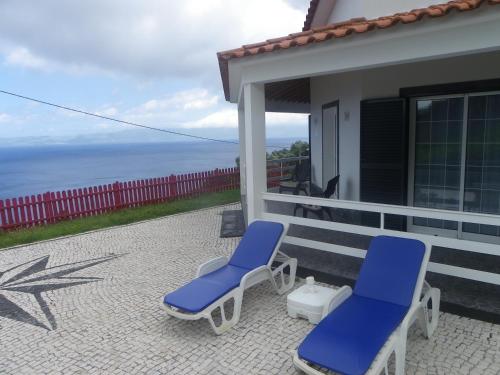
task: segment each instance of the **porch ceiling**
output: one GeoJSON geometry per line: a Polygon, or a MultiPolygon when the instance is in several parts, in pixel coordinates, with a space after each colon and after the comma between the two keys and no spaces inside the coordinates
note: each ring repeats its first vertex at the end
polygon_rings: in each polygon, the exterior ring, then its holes
{"type": "Polygon", "coordinates": [[[265,90],[266,100],[270,100],[284,102],[306,104],[310,103],[310,78],[302,78],[304,79],[299,79],[284,81],[269,83],[265,85],[265,90]]]}

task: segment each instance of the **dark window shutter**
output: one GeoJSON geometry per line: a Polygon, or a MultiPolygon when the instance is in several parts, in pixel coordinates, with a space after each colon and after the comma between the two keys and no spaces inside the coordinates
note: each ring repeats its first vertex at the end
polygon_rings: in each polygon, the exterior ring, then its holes
{"type": "MultiPolygon", "coordinates": [[[[408,124],[406,110],[406,99],[398,98],[384,99],[365,100],[361,102],[360,157],[360,200],[366,202],[407,205],[408,147],[408,124]]],[[[405,229],[405,219],[400,217],[392,217],[386,216],[386,228],[395,229],[405,229]]]]}

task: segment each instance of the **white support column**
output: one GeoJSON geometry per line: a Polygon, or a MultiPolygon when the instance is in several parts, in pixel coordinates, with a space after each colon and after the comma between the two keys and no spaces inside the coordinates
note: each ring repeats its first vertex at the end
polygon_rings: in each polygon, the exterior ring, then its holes
{"type": "Polygon", "coordinates": [[[244,110],[243,95],[238,105],[238,122],[239,144],[239,153],[240,161],[239,165],[240,171],[240,187],[241,201],[245,222],[248,225],[247,208],[247,200],[246,177],[246,159],[245,126],[245,114],[244,110]]]}
{"type": "Polygon", "coordinates": [[[244,85],[244,118],[246,177],[247,211],[248,221],[263,217],[264,202],[260,194],[267,191],[267,181],[265,137],[265,95],[264,84],[256,84],[253,83],[244,85]]]}

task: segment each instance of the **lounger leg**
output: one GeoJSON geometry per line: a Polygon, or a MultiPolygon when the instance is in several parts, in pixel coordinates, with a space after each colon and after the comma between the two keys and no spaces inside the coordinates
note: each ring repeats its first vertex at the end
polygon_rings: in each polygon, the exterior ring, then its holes
{"type": "Polygon", "coordinates": [[[239,287],[229,294],[214,307],[209,313],[207,317],[215,333],[219,335],[225,332],[230,329],[238,323],[240,318],[242,301],[243,295],[243,289],[239,287]],[[228,321],[224,307],[224,303],[231,299],[233,299],[234,304],[232,317],[228,321]],[[215,323],[213,319],[212,314],[218,307],[220,309],[221,319],[221,323],[218,327],[215,323]]]}
{"type": "Polygon", "coordinates": [[[397,345],[396,343],[395,356],[395,374],[398,375],[403,375],[405,374],[406,340],[406,333],[405,333],[403,338],[403,334],[399,339],[397,345]]]}
{"type": "Polygon", "coordinates": [[[292,288],[294,284],[295,280],[297,265],[297,259],[293,258],[286,257],[283,263],[278,267],[271,272],[270,276],[271,282],[274,288],[279,295],[283,294],[292,288]],[[290,273],[288,282],[286,282],[284,270],[288,265],[290,268],[290,273]],[[275,279],[276,277],[280,277],[280,285],[278,286],[275,279]]]}
{"type": "Polygon", "coordinates": [[[395,375],[404,375],[405,371],[406,349],[408,332],[409,328],[418,317],[420,306],[416,305],[416,306],[411,307],[409,311],[403,320],[400,326],[396,331],[395,354],[395,375]]]}
{"type": "Polygon", "coordinates": [[[440,290],[436,288],[432,288],[426,283],[427,289],[421,301],[421,307],[418,313],[418,322],[421,329],[423,333],[426,338],[430,338],[434,332],[437,327],[439,318],[440,298],[440,290]],[[432,302],[432,308],[429,313],[428,302],[430,299],[432,302]]]}
{"type": "Polygon", "coordinates": [[[388,364],[394,352],[395,360],[395,374],[404,374],[404,362],[400,362],[405,360],[404,355],[404,348],[401,348],[400,341],[401,343],[401,326],[388,340],[381,350],[377,355],[374,361],[371,365],[365,375],[381,375],[383,372],[385,375],[389,375],[388,370],[388,364]],[[402,369],[403,373],[397,371],[402,369]]]}

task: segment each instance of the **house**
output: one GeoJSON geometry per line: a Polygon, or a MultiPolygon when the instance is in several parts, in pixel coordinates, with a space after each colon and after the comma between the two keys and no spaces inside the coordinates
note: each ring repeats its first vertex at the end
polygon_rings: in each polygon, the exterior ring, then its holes
{"type": "MultiPolygon", "coordinates": [[[[420,238],[434,245],[428,278],[443,290],[443,295],[469,312],[478,311],[492,319],[500,318],[500,117],[500,5],[500,0],[457,0],[435,5],[438,0],[311,0],[303,31],[218,53],[219,63],[226,100],[238,105],[241,166],[242,195],[249,220],[260,217],[280,219],[294,225],[286,241],[302,263],[309,263],[310,269],[327,273],[333,265],[356,269],[355,259],[364,257],[365,251],[348,239],[385,233],[420,238]],[[311,181],[324,189],[331,178],[341,175],[335,200],[267,192],[265,160],[265,112],[310,113],[311,181]],[[338,219],[331,221],[293,216],[291,208],[297,204],[311,204],[327,207],[338,213],[338,219]]],[[[337,276],[345,276],[337,266],[337,276]]]]}

